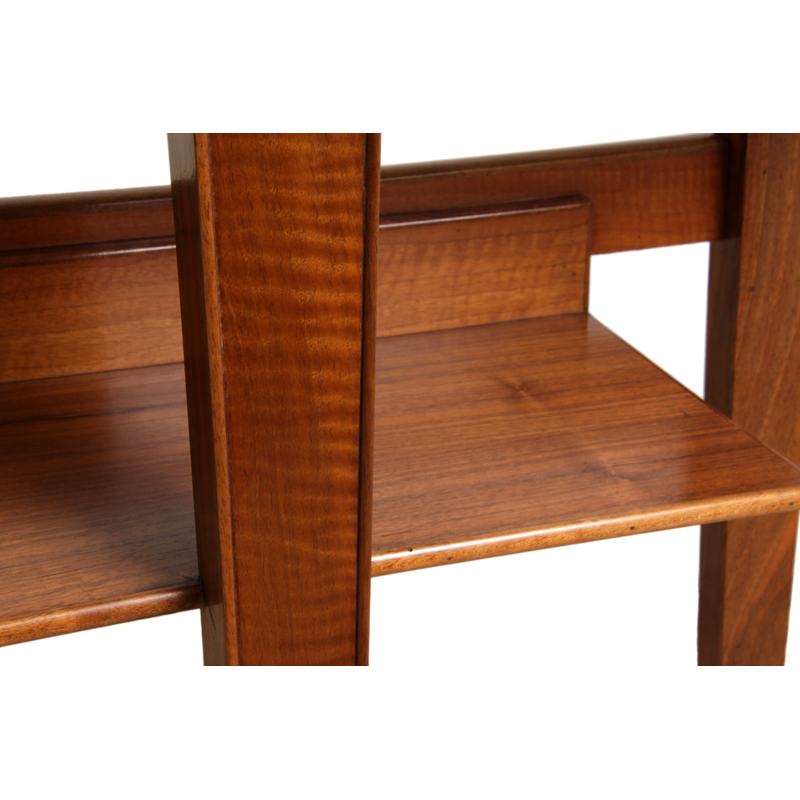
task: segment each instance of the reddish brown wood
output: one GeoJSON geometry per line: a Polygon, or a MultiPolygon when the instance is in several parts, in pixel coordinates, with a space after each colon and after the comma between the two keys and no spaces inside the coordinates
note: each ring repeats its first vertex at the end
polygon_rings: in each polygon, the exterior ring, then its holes
{"type": "MultiPolygon", "coordinates": [[[[789,508],[798,495],[796,472],[680,387],[602,327],[580,314],[386,339],[380,341],[374,570],[378,574],[688,524],[696,521],[789,508]]],[[[0,387],[0,611],[0,641],[4,644],[197,607],[201,597],[196,562],[182,366],[167,366],[10,384],[0,387]]],[[[362,432],[362,449],[372,432],[362,432]]]]}
{"type": "Polygon", "coordinates": [[[195,550],[183,369],[178,365],[0,385],[0,645],[199,607],[201,595],[195,550]]]}
{"type": "Polygon", "coordinates": [[[386,167],[382,170],[381,193],[381,215],[485,205],[491,203],[518,202],[550,196],[577,194],[586,196],[593,204],[593,254],[718,239],[723,233],[728,145],[724,137],[703,135],[680,137],[523,154],[386,167]]]}
{"type": "Polygon", "coordinates": [[[365,189],[363,226],[364,236],[363,296],[362,308],[360,442],[359,515],[357,579],[356,665],[367,666],[369,662],[369,641],[373,516],[374,507],[375,383],[377,332],[377,274],[380,198],[380,134],[371,134],[366,137],[364,185],[365,189]]]}
{"type": "MultiPolygon", "coordinates": [[[[0,271],[0,287],[7,312],[5,326],[14,332],[0,358],[0,382],[162,363],[175,360],[182,348],[177,323],[176,268],[168,261],[173,228],[170,187],[154,188],[0,200],[0,266],[11,267],[11,272],[0,271]]],[[[587,192],[601,211],[595,221],[594,252],[686,242],[722,236],[727,144],[723,137],[687,137],[558,151],[384,168],[381,186],[384,227],[378,297],[379,335],[429,328],[426,322],[396,327],[397,312],[414,317],[406,302],[420,297],[406,292],[409,277],[416,283],[421,275],[408,258],[431,250],[426,226],[413,226],[398,233],[396,213],[416,216],[437,208],[464,210],[501,202],[539,202],[534,199],[575,190],[587,192]]],[[[426,302],[425,313],[441,311],[434,302],[426,302]]],[[[552,312],[580,309],[554,304],[552,312]]],[[[431,273],[430,261],[424,260],[424,272],[431,273]]],[[[447,254],[439,248],[437,259],[447,254]]]]}
{"type": "MultiPolygon", "coordinates": [[[[796,366],[800,358],[800,204],[800,134],[749,134],[732,137],[735,158],[731,172],[728,240],[712,244],[706,391],[707,399],[764,442],[796,462],[800,460],[800,380],[796,366]]],[[[737,521],[705,528],[702,535],[698,650],[700,665],[782,665],[784,661],[796,536],[797,514],[766,519],[737,521]]]]}
{"type": "MultiPolygon", "coordinates": [[[[199,268],[184,274],[187,344],[196,460],[195,491],[203,521],[198,532],[206,593],[204,632],[207,660],[218,663],[366,663],[368,612],[370,381],[373,318],[354,311],[354,264],[370,262],[375,225],[355,233],[354,220],[377,215],[377,172],[374,151],[358,203],[352,161],[334,176],[305,169],[319,154],[305,148],[297,161],[300,176],[278,178],[281,196],[265,191],[263,166],[280,176],[292,161],[269,153],[241,184],[221,150],[212,186],[209,139],[199,148],[205,174],[179,171],[197,164],[194,138],[173,141],[177,152],[176,209],[186,262],[199,268]],[[323,517],[306,487],[321,484],[339,499],[336,532],[314,524],[323,517]],[[283,586],[282,608],[304,608],[335,633],[323,642],[310,631],[304,612],[274,613],[273,597],[251,588],[283,586]],[[332,432],[326,459],[295,453],[299,429],[332,432]],[[336,584],[314,588],[309,602],[305,575],[291,574],[294,563],[337,577],[336,584]],[[265,522],[255,510],[266,494],[291,499],[265,522]],[[336,281],[306,282],[326,250],[336,281]],[[326,327],[291,329],[298,307],[326,327]],[[281,252],[305,269],[297,281],[282,270],[281,252]],[[305,542],[335,544],[306,559],[305,542]],[[266,442],[281,457],[268,459],[255,452],[266,442]],[[235,532],[268,529],[268,554],[262,538],[235,532]],[[292,654],[284,662],[261,658],[268,651],[292,654]],[[291,378],[296,364],[309,365],[313,374],[291,378]],[[348,384],[340,396],[328,389],[332,379],[348,384]],[[238,613],[241,598],[255,599],[250,612],[238,613]],[[347,539],[345,567],[334,552],[347,539]],[[261,227],[255,218],[266,211],[274,223],[261,227]],[[230,506],[231,486],[246,504],[230,506]],[[276,487],[301,486],[296,493],[271,492],[276,487]],[[336,375],[324,371],[331,353],[336,375]],[[346,429],[348,445],[334,435],[346,429]],[[344,230],[330,222],[347,218],[344,230]],[[252,564],[267,564],[257,576],[252,564]]],[[[384,222],[397,224],[396,214],[430,216],[439,210],[521,202],[573,192],[585,193],[596,207],[594,253],[720,238],[712,248],[708,398],[777,449],[799,461],[795,321],[798,304],[798,136],[752,135],[745,138],[693,137],[384,169],[381,187],[384,222]]],[[[6,380],[152,363],[175,357],[174,285],[164,279],[172,222],[168,189],[0,200],[0,278],[6,310],[6,380]]],[[[52,521],[70,505],[67,499],[42,528],[47,547],[67,565],[67,577],[50,585],[35,570],[18,570],[20,543],[32,548],[40,524],[12,502],[5,573],[10,589],[0,592],[0,641],[10,642],[191,607],[199,602],[197,579],[169,577],[176,560],[131,537],[121,542],[137,555],[132,577],[112,572],[111,584],[74,600],[108,566],[69,550],[83,538],[100,541],[101,561],[128,557],[106,549],[119,498],[107,492],[106,477],[119,474],[113,444],[121,436],[133,448],[134,429],[149,431],[132,463],[154,472],[173,457],[163,448],[181,424],[169,413],[161,427],[147,416],[123,430],[103,421],[94,432],[80,428],[83,412],[59,422],[48,445],[57,460],[61,439],[77,453],[75,475],[56,479],[62,461],[39,481],[56,501],[72,493],[86,511],[77,529],[66,525],[62,542],[52,521]],[[25,606],[25,593],[36,582],[33,605],[25,606]],[[155,468],[150,464],[149,437],[155,437],[155,468]],[[94,469],[101,478],[79,484],[94,469]]],[[[797,517],[795,513],[710,526],[704,531],[701,567],[700,664],[778,664],[783,660],[797,517]]],[[[626,516],[619,509],[571,522],[547,520],[532,533],[498,534],[494,525],[463,541],[442,522],[376,549],[375,574],[700,521],[788,509],[793,497],[773,460],[736,442],[727,472],[738,476],[745,457],[769,486],[762,491],[746,481],[727,488],[703,466],[693,472],[687,491],[709,491],[697,501],[654,495],[656,507],[626,516]]],[[[432,334],[418,352],[399,337],[384,391],[426,393],[403,360],[413,351],[425,362],[442,334],[432,334]]],[[[446,464],[466,472],[451,486],[460,515],[456,488],[473,464],[498,463],[500,473],[522,453],[502,454],[494,431],[481,459],[446,464]]],[[[136,523],[144,529],[163,506],[160,494],[136,479],[136,523]]],[[[452,377],[460,392],[472,385],[474,366],[430,362],[430,369],[452,377]]],[[[23,438],[43,420],[27,419],[25,403],[10,403],[7,424],[23,438]]],[[[406,428],[396,448],[397,494],[427,460],[400,459],[406,428]]],[[[617,497],[623,468],[603,454],[597,469],[617,497]]],[[[450,444],[433,425],[433,410],[421,430],[431,438],[431,464],[450,444]]],[[[28,391],[62,398],[54,408],[73,408],[60,387],[67,384],[30,383],[28,391]]],[[[362,310],[372,308],[370,270],[361,271],[362,310]]],[[[12,457],[0,479],[17,493],[17,464],[12,457]]],[[[419,239],[399,243],[424,253],[432,246],[424,225],[419,239]]],[[[414,504],[395,500],[391,518],[402,521],[414,504]]],[[[709,450],[688,451],[713,460],[728,431],[709,450]]],[[[22,477],[36,461],[21,444],[22,477]]],[[[510,385],[530,401],[529,381],[510,385]]],[[[529,350],[519,350],[516,366],[528,367],[529,350]]],[[[386,518],[379,492],[376,531],[386,518]]],[[[429,481],[418,483],[415,498],[431,490],[429,481]]],[[[661,486],[652,475],[642,478],[653,492],[661,486]]],[[[382,249],[385,264],[398,254],[382,249]]],[[[240,165],[254,158],[240,149],[240,165]]],[[[425,503],[434,518],[438,503],[425,503]]]]}
{"type": "Polygon", "coordinates": [[[114,244],[88,245],[0,253],[0,342],[0,383],[179,362],[183,358],[176,265],[173,247],[161,240],[114,244]]]}
{"type": "MultiPolygon", "coordinates": [[[[484,206],[571,194],[585,194],[595,205],[594,253],[712,240],[723,237],[728,150],[727,138],[721,136],[698,135],[528,153],[384,167],[381,171],[381,215],[484,206]]],[[[174,234],[169,186],[115,191],[0,199],[0,250],[167,236],[174,234]]]]}
{"type": "Polygon", "coordinates": [[[441,212],[383,217],[380,233],[380,268],[378,276],[378,337],[586,310],[590,245],[591,204],[583,198],[572,197],[448,213],[441,212]]]}
{"type": "Polygon", "coordinates": [[[174,236],[171,190],[169,186],[154,187],[10,198],[0,198],[0,251],[116,241],[174,236]]]}
{"type": "Polygon", "coordinates": [[[364,337],[372,338],[374,309],[364,303],[371,295],[369,272],[374,271],[377,218],[366,218],[365,208],[377,212],[376,201],[366,195],[377,186],[378,140],[361,135],[197,135],[171,136],[170,151],[174,191],[189,408],[201,573],[211,589],[210,612],[203,621],[209,662],[231,664],[355,664],[366,648],[359,642],[367,616],[358,595],[369,566],[363,559],[368,531],[364,499],[371,490],[369,464],[361,449],[371,438],[361,427],[370,415],[362,408],[363,382],[375,380],[364,337]]]}
{"type": "MultiPolygon", "coordinates": [[[[204,659],[207,664],[226,664],[228,646],[235,653],[236,626],[227,631],[223,608],[236,606],[230,561],[223,563],[219,530],[227,524],[225,500],[218,497],[218,484],[225,481],[226,461],[221,457],[217,467],[214,444],[215,430],[224,430],[225,422],[219,401],[215,410],[212,405],[212,384],[217,387],[222,379],[216,366],[206,355],[211,345],[217,353],[221,350],[218,319],[207,319],[216,309],[214,286],[204,286],[204,254],[215,252],[206,172],[198,170],[194,136],[169,136],[173,205],[183,261],[187,266],[179,282],[182,308],[182,344],[184,349],[186,382],[192,392],[187,406],[189,429],[192,434],[192,478],[199,571],[203,581],[204,603],[201,613],[204,659]]],[[[213,256],[208,256],[210,270],[216,265],[213,256]]],[[[201,158],[207,154],[202,148],[201,158]]]]}
{"type": "MultiPolygon", "coordinates": [[[[424,215],[387,219],[383,228],[378,293],[378,335],[552,313],[579,311],[585,309],[589,210],[586,200],[562,199],[535,202],[476,217],[471,212],[453,222],[432,222],[424,215]],[[450,235],[460,226],[464,233],[450,235]]],[[[177,362],[183,359],[176,261],[170,238],[0,252],[0,296],[5,312],[0,321],[0,336],[6,345],[0,353],[0,382],[41,378],[177,362]]]]}
{"type": "Polygon", "coordinates": [[[719,520],[785,511],[800,505],[800,472],[701,401],[590,317],[574,314],[389,338],[378,341],[373,575],[719,520]]]}

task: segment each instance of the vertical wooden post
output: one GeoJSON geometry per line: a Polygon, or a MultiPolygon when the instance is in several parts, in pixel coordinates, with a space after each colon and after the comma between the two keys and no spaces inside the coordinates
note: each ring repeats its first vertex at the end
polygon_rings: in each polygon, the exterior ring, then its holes
{"type": "Polygon", "coordinates": [[[175,134],[169,140],[177,241],[199,558],[206,599],[202,630],[207,665],[352,665],[367,663],[371,530],[375,309],[379,174],[379,136],[362,134],[225,135],[175,134]]]}
{"type": "MultiPolygon", "coordinates": [[[[800,134],[738,134],[732,135],[727,240],[712,243],[706,377],[706,399],[768,445],[795,462],[800,462],[800,287],[800,134]]],[[[780,665],[784,663],[798,514],[792,513],[703,526],[701,549],[698,651],[699,665],[780,665]]]]}

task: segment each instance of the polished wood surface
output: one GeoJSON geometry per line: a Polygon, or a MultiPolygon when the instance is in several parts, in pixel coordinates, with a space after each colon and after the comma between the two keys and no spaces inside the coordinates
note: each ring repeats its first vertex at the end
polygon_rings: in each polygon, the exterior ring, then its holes
{"type": "Polygon", "coordinates": [[[183,368],[181,364],[167,366],[0,385],[0,645],[198,607],[202,601],[195,550],[183,368]]]}
{"type": "MultiPolygon", "coordinates": [[[[800,358],[800,218],[800,136],[796,134],[737,134],[732,137],[733,153],[727,239],[712,245],[711,261],[706,398],[756,437],[796,462],[800,460],[800,377],[796,368],[800,358]]],[[[762,519],[742,520],[705,527],[702,536],[698,651],[700,665],[780,665],[784,663],[798,515],[791,514],[762,519]]]]}
{"type": "Polygon", "coordinates": [[[381,215],[524,201],[554,195],[582,194],[592,202],[594,215],[592,254],[604,253],[718,239],[723,233],[728,152],[727,139],[716,135],[699,135],[510,155],[386,167],[382,170],[381,193],[381,215]]]}
{"type": "Polygon", "coordinates": [[[0,383],[172,363],[183,360],[175,254],[169,240],[146,240],[139,242],[61,247],[0,253],[0,372],[0,383]]]}
{"type": "MultiPolygon", "coordinates": [[[[519,202],[568,194],[586,195],[595,205],[593,254],[717,239],[723,237],[729,141],[721,135],[695,135],[518,154],[382,167],[381,174],[381,216],[519,202]]],[[[22,198],[0,198],[0,250],[167,236],[174,234],[169,186],[22,198]]]]}
{"type": "MultiPolygon", "coordinates": [[[[578,314],[379,340],[373,569],[374,575],[687,524],[722,517],[773,512],[792,507],[799,495],[797,471],[698,400],[590,318],[578,314]]],[[[183,366],[175,365],[16,383],[0,387],[0,643],[4,644],[197,607],[202,599],[196,560],[183,366]]],[[[778,513],[768,519],[778,522],[792,515],[778,513]]]]}
{"type": "Polygon", "coordinates": [[[377,254],[377,202],[366,194],[376,189],[379,164],[378,138],[362,135],[171,135],[169,139],[175,203],[190,425],[201,573],[213,591],[204,623],[207,662],[232,664],[355,664],[366,648],[359,644],[367,618],[359,594],[370,572],[362,557],[370,529],[362,500],[372,490],[369,462],[361,456],[362,443],[371,441],[362,410],[363,382],[375,380],[364,337],[374,338],[374,309],[368,303],[377,254]],[[371,209],[376,218],[366,219],[365,208],[371,209]]]}
{"type": "Polygon", "coordinates": [[[591,205],[585,198],[571,197],[467,211],[388,216],[382,219],[380,234],[380,266],[378,274],[378,336],[387,336],[586,310],[591,229],[591,205]]]}
{"type": "MultiPolygon", "coordinates": [[[[723,205],[728,147],[726,138],[701,136],[446,162],[387,167],[382,170],[381,197],[382,228],[378,277],[378,336],[437,327],[432,321],[448,315],[467,324],[492,321],[507,300],[507,316],[531,316],[531,306],[519,308],[523,297],[531,298],[524,281],[534,273],[517,271],[501,276],[493,289],[472,279],[477,268],[478,242],[435,246],[425,225],[398,226],[401,220],[429,216],[432,209],[458,215],[489,205],[519,203],[537,205],[545,197],[583,191],[594,203],[593,253],[710,239],[724,235],[723,205]],[[472,275],[451,285],[462,294],[449,300],[442,291],[455,257],[465,256],[468,247],[472,275]],[[503,299],[503,279],[523,281],[520,285],[509,283],[503,299]],[[466,291],[477,292],[475,301],[466,301],[466,291]]],[[[0,269],[0,290],[5,312],[6,349],[0,355],[0,382],[165,363],[181,358],[182,346],[177,319],[178,298],[170,187],[0,199],[0,269]]],[[[555,266],[544,295],[533,304],[542,314],[580,310],[571,291],[576,284],[560,280],[555,266]]],[[[531,230],[532,245],[545,245],[544,261],[570,246],[531,230]]],[[[560,223],[543,211],[533,226],[560,223]]],[[[570,239],[569,230],[557,234],[570,239]]]]}
{"type": "MultiPolygon", "coordinates": [[[[427,214],[387,218],[380,237],[381,266],[378,277],[378,336],[546,314],[579,311],[585,309],[590,210],[585,200],[563,198],[508,207],[479,216],[435,215],[442,222],[432,222],[427,214]]],[[[169,238],[0,252],[0,301],[5,312],[0,319],[0,383],[177,362],[184,359],[174,242],[169,238]]]]}
{"type": "MultiPolygon", "coordinates": [[[[712,240],[707,398],[777,450],[800,461],[796,336],[800,265],[800,146],[795,134],[690,137],[384,168],[381,177],[381,271],[373,281],[378,189],[377,142],[362,138],[360,179],[352,140],[341,150],[288,137],[267,156],[229,137],[173,139],[175,209],[184,257],[184,316],[204,599],[193,549],[186,422],[176,365],[134,369],[179,360],[171,187],[0,200],[1,381],[25,381],[0,387],[0,645],[204,605],[204,642],[208,663],[367,663],[369,565],[378,574],[703,522],[699,640],[700,664],[783,664],[797,524],[798,482],[795,468],[727,423],[583,314],[576,308],[577,269],[558,317],[404,336],[408,331],[490,322],[494,313],[527,316],[546,311],[541,297],[521,312],[495,297],[521,231],[490,232],[495,284],[477,267],[484,234],[458,239],[463,218],[518,203],[541,210],[565,194],[585,195],[593,206],[593,253],[712,240]],[[376,292],[379,341],[374,548],[370,549],[372,405],[376,292]],[[236,366],[254,359],[256,382],[236,366]],[[295,433],[316,430],[309,443],[295,433]],[[454,296],[437,290],[449,280],[454,296]]],[[[564,209],[553,217],[553,248],[586,246],[585,223],[564,227],[564,209]]],[[[509,270],[508,298],[518,298],[522,261],[509,270]]]]}
{"type": "Polygon", "coordinates": [[[171,190],[169,186],[152,187],[11,198],[0,198],[0,251],[164,237],[174,236],[171,190]]]}
{"type": "Polygon", "coordinates": [[[717,520],[786,511],[800,505],[800,471],[705,404],[587,315],[574,314],[383,339],[378,342],[373,559],[374,575],[717,520]]]}

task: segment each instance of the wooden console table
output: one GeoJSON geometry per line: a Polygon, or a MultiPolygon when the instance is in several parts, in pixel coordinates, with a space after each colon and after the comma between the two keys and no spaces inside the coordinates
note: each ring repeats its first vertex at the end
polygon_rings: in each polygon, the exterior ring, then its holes
{"type": "Polygon", "coordinates": [[[206,664],[366,664],[370,576],[702,523],[699,641],[700,665],[783,664],[800,492],[800,448],[800,319],[800,134],[707,135],[380,169],[377,135],[171,135],[172,187],[0,200],[0,521],[0,645],[201,607],[206,664]],[[706,405],[586,313],[590,255],[700,241],[712,241],[706,405]]]}

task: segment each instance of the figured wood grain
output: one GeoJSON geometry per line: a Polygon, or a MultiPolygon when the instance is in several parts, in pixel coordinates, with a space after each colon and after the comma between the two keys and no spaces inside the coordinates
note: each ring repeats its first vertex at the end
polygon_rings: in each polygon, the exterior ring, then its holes
{"type": "Polygon", "coordinates": [[[377,203],[365,195],[377,188],[378,142],[363,135],[196,135],[170,136],[183,318],[190,428],[201,572],[216,568],[218,575],[208,575],[216,617],[204,617],[207,662],[233,664],[356,664],[365,647],[359,644],[366,618],[358,594],[370,566],[361,559],[369,529],[363,502],[372,477],[360,448],[369,438],[362,409],[363,382],[375,380],[363,339],[374,335],[374,309],[367,306],[376,256],[377,203]],[[371,209],[376,218],[367,220],[364,209],[371,209]]]}
{"type": "MultiPolygon", "coordinates": [[[[587,195],[595,207],[593,254],[718,239],[724,236],[725,198],[729,141],[721,135],[693,135],[555,150],[414,164],[384,166],[381,170],[381,216],[474,207],[575,194],[587,195]]],[[[0,250],[166,236],[174,235],[169,186],[18,198],[0,198],[0,250]]]]}
{"type": "Polygon", "coordinates": [[[590,243],[591,204],[583,198],[572,197],[472,210],[384,217],[380,229],[380,266],[378,274],[378,337],[587,310],[590,243]]]}
{"type": "MultiPolygon", "coordinates": [[[[797,368],[800,353],[800,134],[736,134],[731,137],[735,157],[731,171],[727,239],[712,245],[710,274],[706,398],[741,426],[790,459],[800,462],[800,379],[797,368]]],[[[734,521],[704,528],[702,535],[698,651],[700,665],[780,665],[784,663],[796,538],[797,514],[764,519],[734,521]]]]}
{"type": "MultiPolygon", "coordinates": [[[[14,319],[9,348],[4,356],[11,369],[0,372],[0,382],[169,362],[182,349],[175,316],[178,295],[175,266],[168,264],[173,231],[171,187],[145,189],[0,199],[0,266],[15,267],[11,294],[3,298],[14,319]],[[44,303],[42,336],[38,336],[39,306],[25,299],[29,284],[44,303]],[[60,259],[73,263],[50,273],[40,266],[60,259]],[[76,353],[74,369],[66,366],[70,352],[76,353]]],[[[432,286],[413,292],[432,262],[417,270],[416,257],[430,249],[429,230],[418,224],[399,232],[397,214],[409,218],[439,212],[463,214],[488,205],[531,202],[575,192],[586,194],[595,206],[593,253],[719,238],[724,235],[724,202],[728,155],[726,138],[702,136],[607,145],[548,152],[388,167],[382,169],[381,208],[384,222],[378,278],[379,335],[438,327],[440,316],[459,309],[442,305],[441,293],[425,299],[432,286]],[[433,324],[418,321],[422,310],[433,314],[433,324]],[[407,318],[398,329],[396,319],[407,318]]],[[[552,305],[552,312],[578,310],[566,303],[552,305]]],[[[493,317],[469,314],[466,318],[488,323],[493,317]]],[[[508,307],[520,302],[511,291],[508,307]]],[[[447,254],[439,247],[437,259],[447,254]]]]}
{"type": "MultiPolygon", "coordinates": [[[[384,339],[378,342],[378,372],[373,570],[375,575],[743,515],[778,512],[797,507],[798,471],[694,397],[593,320],[579,314],[384,339]]],[[[182,365],[167,366],[10,384],[0,387],[0,641],[5,644],[193,608],[202,604],[194,540],[188,436],[182,365]]],[[[766,573],[764,591],[780,594],[784,589],[766,573]]],[[[778,513],[768,518],[780,524],[794,515],[778,513]]],[[[760,625],[775,624],[762,614],[760,625]]]]}
{"type": "MultiPolygon", "coordinates": [[[[381,232],[381,267],[378,279],[378,336],[586,309],[590,209],[585,199],[565,198],[502,207],[482,213],[412,215],[387,218],[381,232]]],[[[177,267],[172,239],[150,239],[0,252],[0,334],[5,346],[0,352],[0,383],[179,362],[183,357],[177,267]]]]}
{"type": "Polygon", "coordinates": [[[593,204],[592,254],[597,254],[718,239],[723,235],[728,152],[727,139],[714,135],[697,135],[540,152],[383,167],[381,186],[381,215],[506,203],[569,194],[585,195],[593,204]]]}
{"type": "Polygon", "coordinates": [[[175,249],[162,239],[107,245],[88,245],[0,253],[0,365],[0,383],[172,363],[183,360],[175,249]]]}
{"type": "Polygon", "coordinates": [[[139,188],[10,198],[0,198],[0,251],[48,247],[174,236],[171,190],[169,186],[139,188]]]}
{"type": "Polygon", "coordinates": [[[202,600],[195,549],[183,368],[177,365],[0,385],[0,645],[200,607],[202,600]]]}
{"type": "Polygon", "coordinates": [[[800,504],[800,471],[701,401],[586,314],[573,314],[382,339],[378,343],[377,370],[373,575],[725,519],[790,510],[800,504]]]}

